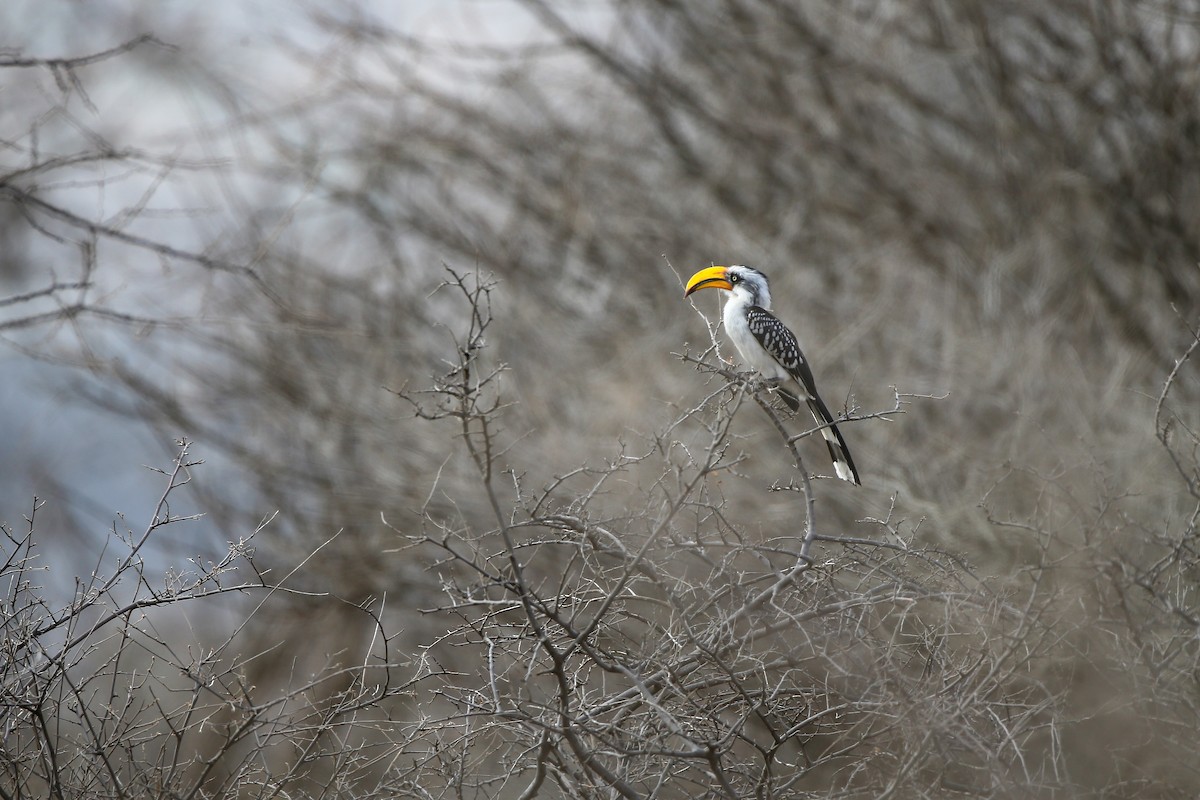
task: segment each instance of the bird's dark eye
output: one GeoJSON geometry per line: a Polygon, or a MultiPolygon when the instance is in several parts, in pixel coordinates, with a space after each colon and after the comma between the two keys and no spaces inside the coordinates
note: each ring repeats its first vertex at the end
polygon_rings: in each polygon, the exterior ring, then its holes
{"type": "Polygon", "coordinates": [[[739,283],[741,279],[739,275],[735,274],[731,274],[729,277],[729,283],[734,284],[739,283]]]}

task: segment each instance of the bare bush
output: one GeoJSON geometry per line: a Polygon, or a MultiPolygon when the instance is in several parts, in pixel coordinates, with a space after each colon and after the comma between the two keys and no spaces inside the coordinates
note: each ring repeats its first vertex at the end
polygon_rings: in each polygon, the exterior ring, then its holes
{"type": "MultiPolygon", "coordinates": [[[[986,797],[1048,796],[1091,789],[1166,792],[1188,785],[1194,709],[1187,700],[1193,663],[1197,445],[1190,414],[1172,404],[1172,390],[1187,377],[1193,343],[1162,387],[1158,429],[1164,445],[1175,449],[1190,513],[1134,547],[1119,526],[1124,500],[1095,510],[1096,546],[1078,549],[1037,516],[1028,524],[1042,548],[1011,580],[986,577],[956,554],[918,543],[921,522],[901,519],[894,497],[887,515],[845,528],[821,513],[831,481],[815,480],[803,464],[806,440],[761,383],[706,357],[681,356],[681,362],[721,377],[716,386],[651,438],[535,487],[511,460],[504,367],[486,348],[495,284],[485,276],[451,272],[443,288],[464,308],[447,369],[428,390],[399,392],[426,424],[452,427],[476,474],[475,490],[494,513],[486,525],[428,501],[419,512],[419,530],[393,526],[403,556],[424,563],[441,588],[441,601],[420,610],[439,633],[405,656],[407,636],[387,631],[378,602],[358,610],[374,632],[358,650],[326,654],[318,670],[299,658],[283,686],[252,683],[262,635],[245,636],[266,606],[298,593],[288,586],[303,564],[276,580],[256,571],[251,545],[264,531],[230,544],[228,556],[152,579],[140,553],[161,529],[195,520],[172,510],[196,463],[182,442],[153,519],[139,535],[112,531],[113,546],[68,603],[55,606],[42,588],[35,508],[25,531],[4,530],[4,796],[285,796],[676,797],[935,796],[949,792],[986,797]],[[738,497],[751,456],[739,431],[757,414],[766,418],[793,462],[791,476],[755,490],[785,497],[794,510],[786,525],[765,523],[738,497]],[[1077,736],[1108,735],[1141,719],[1140,737],[1113,751],[1120,773],[1081,774],[1077,736]],[[234,623],[209,627],[215,603],[234,623]],[[1098,693],[1098,683],[1123,685],[1125,693],[1098,693]]],[[[912,399],[898,394],[896,407],[841,418],[850,433],[905,411],[912,399]]]]}
{"type": "MultiPolygon", "coordinates": [[[[382,702],[409,689],[396,680],[396,653],[381,628],[358,653],[326,654],[324,669],[294,674],[288,687],[266,693],[247,679],[248,665],[265,653],[247,647],[242,632],[260,608],[294,590],[258,572],[253,565],[254,542],[268,523],[228,544],[227,552],[216,561],[197,557],[159,577],[150,572],[144,554],[151,539],[199,518],[173,510],[188,502],[182,494],[199,462],[191,458],[188,442],[180,442],[177,459],[163,474],[166,484],[148,525],[139,533],[114,527],[90,576],[77,578],[72,597],[60,603],[48,581],[58,569],[41,544],[37,513],[45,504],[36,498],[23,530],[4,526],[0,570],[3,657],[0,661],[0,706],[3,710],[4,747],[0,759],[0,796],[74,798],[263,796],[281,790],[313,792],[327,782],[353,783],[379,757],[362,739],[362,728],[370,729],[382,702]]],[[[359,610],[366,619],[376,618],[373,609],[359,610]]]]}

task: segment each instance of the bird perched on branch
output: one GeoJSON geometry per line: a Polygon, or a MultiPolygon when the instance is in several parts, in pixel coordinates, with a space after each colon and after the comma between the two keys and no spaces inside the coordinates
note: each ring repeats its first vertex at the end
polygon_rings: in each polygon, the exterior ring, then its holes
{"type": "Polygon", "coordinates": [[[723,318],[726,333],[748,365],[778,387],[778,392],[792,411],[798,410],[802,399],[806,402],[827,444],[837,476],[860,486],[861,481],[847,446],[828,408],[817,393],[811,368],[804,357],[794,333],[771,313],[771,297],[767,278],[761,271],[745,266],[711,266],[694,274],[686,284],[685,297],[701,289],[714,288],[724,290],[728,297],[724,307],[723,318]]]}

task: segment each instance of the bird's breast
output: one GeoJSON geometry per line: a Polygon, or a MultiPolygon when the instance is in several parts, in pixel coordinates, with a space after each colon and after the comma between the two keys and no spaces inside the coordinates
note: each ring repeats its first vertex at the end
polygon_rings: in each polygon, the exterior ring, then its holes
{"type": "Polygon", "coordinates": [[[743,363],[768,378],[788,378],[789,374],[759,343],[749,328],[745,306],[731,302],[726,304],[723,316],[726,335],[741,355],[743,363]]]}

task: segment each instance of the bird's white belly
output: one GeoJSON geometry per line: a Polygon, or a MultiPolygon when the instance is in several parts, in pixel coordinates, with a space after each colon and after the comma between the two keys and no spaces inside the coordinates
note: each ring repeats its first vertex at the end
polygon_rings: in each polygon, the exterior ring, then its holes
{"type": "Polygon", "coordinates": [[[723,316],[726,335],[740,353],[743,363],[767,378],[788,378],[789,374],[758,342],[750,330],[744,310],[735,303],[726,303],[723,316]]]}

